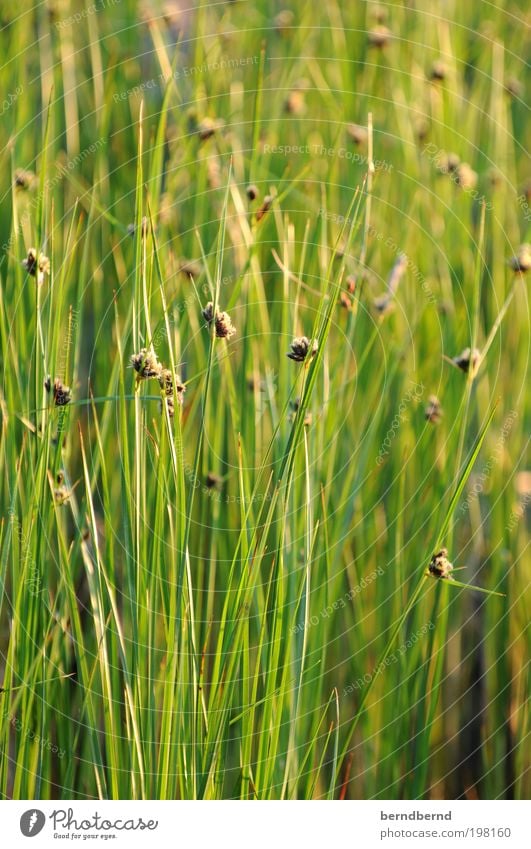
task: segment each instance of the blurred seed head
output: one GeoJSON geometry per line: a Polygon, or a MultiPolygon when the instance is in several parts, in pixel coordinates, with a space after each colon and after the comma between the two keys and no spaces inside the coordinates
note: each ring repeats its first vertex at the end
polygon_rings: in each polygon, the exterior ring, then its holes
{"type": "Polygon", "coordinates": [[[347,133],[351,141],[357,146],[362,146],[366,144],[368,139],[368,131],[366,127],[353,123],[349,123],[347,126],[347,133]]]}
{"type": "Polygon", "coordinates": [[[259,191],[256,185],[253,184],[249,184],[246,189],[246,193],[248,200],[253,201],[258,197],[259,193],[259,191]]]}
{"type": "Polygon", "coordinates": [[[434,395],[430,395],[428,399],[427,405],[425,409],[425,417],[430,423],[435,424],[439,423],[443,416],[443,410],[440,403],[439,399],[434,395]]]}
{"type": "Polygon", "coordinates": [[[388,15],[386,7],[378,6],[371,10],[371,16],[376,22],[380,24],[384,23],[387,19],[388,15]]]}
{"type": "Polygon", "coordinates": [[[205,141],[211,138],[220,130],[224,122],[218,119],[213,119],[208,116],[204,118],[197,124],[196,131],[201,141],[205,141]]]}
{"type": "Polygon", "coordinates": [[[456,175],[456,182],[462,189],[467,190],[472,189],[477,185],[478,177],[477,173],[472,169],[468,163],[463,162],[458,165],[455,173],[456,175]]]}
{"type": "Polygon", "coordinates": [[[274,27],[277,33],[283,37],[287,36],[294,22],[295,17],[293,11],[288,9],[284,9],[279,12],[274,19],[274,27]]]}
{"type": "Polygon", "coordinates": [[[339,305],[347,311],[351,311],[353,306],[353,302],[351,297],[347,291],[341,291],[339,298],[339,305]]]}
{"type": "Polygon", "coordinates": [[[424,141],[428,137],[430,129],[430,125],[428,120],[423,117],[417,117],[414,121],[414,131],[416,139],[420,142],[424,141]]]}
{"type": "Polygon", "coordinates": [[[26,191],[30,189],[34,186],[36,179],[35,174],[31,171],[23,169],[16,169],[14,177],[14,184],[16,188],[21,190],[26,191]]]}
{"type": "Polygon", "coordinates": [[[520,273],[526,273],[531,267],[531,245],[524,243],[518,249],[517,253],[509,260],[509,264],[513,271],[520,273]]]}
{"type": "Polygon", "coordinates": [[[393,36],[389,28],[384,25],[380,24],[371,29],[368,33],[368,45],[375,48],[382,49],[389,44],[393,36]]]}
{"type": "Polygon", "coordinates": [[[373,303],[374,308],[377,313],[382,317],[391,312],[395,309],[395,305],[393,297],[387,293],[385,294],[374,298],[373,303]]]}
{"type": "Polygon", "coordinates": [[[256,213],[256,220],[259,221],[264,217],[271,207],[273,202],[273,195],[266,195],[263,199],[262,203],[260,207],[256,213]]]}
{"type": "Polygon", "coordinates": [[[460,157],[454,153],[447,153],[442,150],[440,154],[437,158],[437,166],[439,171],[443,174],[453,174],[458,168],[460,164],[460,157]]]}
{"type": "Polygon", "coordinates": [[[37,278],[38,285],[44,283],[44,276],[50,274],[50,261],[48,257],[42,253],[40,253],[37,258],[37,252],[35,248],[29,248],[27,256],[21,263],[29,275],[37,278]]]}
{"type": "Polygon", "coordinates": [[[288,95],[284,103],[284,111],[289,115],[303,115],[306,110],[306,103],[304,97],[304,90],[295,87],[288,95]]]}
{"type": "MultiPolygon", "coordinates": [[[[293,401],[289,403],[292,411],[290,417],[291,421],[294,421],[300,408],[301,402],[301,398],[299,397],[293,401]]],[[[307,411],[305,415],[303,423],[305,427],[310,427],[313,421],[313,417],[311,412],[307,411]]]]}
{"type": "Polygon", "coordinates": [[[206,474],[205,484],[208,489],[219,489],[222,483],[222,479],[219,476],[212,472],[208,472],[207,476],[206,474]]]}
{"type": "Polygon", "coordinates": [[[433,63],[430,72],[429,77],[431,81],[436,82],[441,82],[445,80],[447,75],[447,69],[445,65],[442,61],[438,60],[433,63]]]}
{"type": "Polygon", "coordinates": [[[463,372],[468,373],[471,367],[474,373],[479,363],[480,353],[478,349],[474,348],[472,353],[470,347],[467,347],[458,355],[453,358],[453,361],[457,367],[461,369],[463,372]]]}
{"type": "Polygon", "coordinates": [[[194,279],[194,280],[200,276],[203,270],[203,266],[199,261],[195,260],[189,260],[183,259],[178,269],[180,273],[184,274],[190,278],[194,279]]]}

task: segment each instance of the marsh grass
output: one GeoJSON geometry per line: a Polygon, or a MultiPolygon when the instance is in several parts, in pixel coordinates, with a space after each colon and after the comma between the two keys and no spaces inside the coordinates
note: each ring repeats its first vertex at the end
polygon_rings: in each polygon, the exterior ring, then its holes
{"type": "Polygon", "coordinates": [[[391,7],[386,24],[395,36],[381,49],[367,47],[367,32],[375,26],[373,4],[292,4],[293,25],[267,2],[199,4],[179,34],[155,3],[115,3],[96,14],[69,0],[54,4],[3,3],[1,87],[14,95],[0,116],[2,151],[0,230],[0,501],[1,795],[16,798],[523,798],[528,792],[528,571],[527,516],[513,522],[528,458],[529,409],[524,390],[529,342],[527,283],[506,264],[529,235],[518,191],[525,178],[525,102],[503,91],[504,78],[524,74],[525,26],[499,7],[461,4],[450,21],[430,8],[391,7]],[[138,380],[130,358],[145,347],[187,391],[172,415],[158,380],[138,380]],[[424,148],[428,142],[469,162],[480,177],[475,195],[441,174],[424,148]],[[493,452],[508,411],[516,411],[510,431],[478,497],[472,491],[475,467],[493,452]],[[372,307],[402,252],[410,261],[385,313],[372,307]],[[51,259],[42,286],[21,265],[31,246],[51,259]],[[220,338],[201,310],[227,311],[237,331],[220,338]],[[430,558],[444,546],[455,569],[447,579],[429,573],[430,558]],[[71,402],[57,407],[44,385],[48,376],[71,388],[71,402]],[[481,352],[477,368],[462,372],[451,361],[465,347],[481,352]],[[295,337],[318,343],[302,362],[286,356],[295,337]],[[432,393],[440,399],[444,415],[434,424],[423,413],[432,393]],[[449,72],[443,79],[429,80],[429,68],[441,58],[449,72]],[[35,171],[36,180],[15,186],[17,168],[35,171]],[[289,116],[284,106],[293,89],[305,92],[289,116]],[[357,157],[347,127],[362,126],[357,157]],[[349,285],[349,310],[339,303],[349,285]],[[503,177],[489,183],[491,167],[503,177]]]}

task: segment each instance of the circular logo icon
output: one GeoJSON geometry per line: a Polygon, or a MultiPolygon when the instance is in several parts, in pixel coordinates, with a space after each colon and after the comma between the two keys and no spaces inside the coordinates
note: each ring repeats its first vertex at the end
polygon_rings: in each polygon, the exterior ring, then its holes
{"type": "Polygon", "coordinates": [[[23,813],[20,819],[20,829],[23,835],[27,837],[33,837],[40,833],[44,826],[46,821],[45,814],[41,811],[37,809],[30,809],[23,813]]]}

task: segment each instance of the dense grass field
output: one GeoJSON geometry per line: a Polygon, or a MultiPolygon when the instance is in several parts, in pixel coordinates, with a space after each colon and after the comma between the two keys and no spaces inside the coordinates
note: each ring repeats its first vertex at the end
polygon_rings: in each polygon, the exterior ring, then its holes
{"type": "Polygon", "coordinates": [[[391,3],[277,0],[185,3],[150,0],[1,0],[0,19],[0,793],[3,798],[220,799],[492,799],[529,797],[530,409],[526,382],[531,342],[528,288],[531,186],[528,110],[529,11],[524,1],[391,3]]]}

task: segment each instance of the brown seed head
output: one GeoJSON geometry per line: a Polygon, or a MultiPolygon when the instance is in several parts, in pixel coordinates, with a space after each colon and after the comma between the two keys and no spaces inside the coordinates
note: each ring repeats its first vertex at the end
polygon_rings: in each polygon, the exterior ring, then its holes
{"type": "Polygon", "coordinates": [[[435,577],[442,578],[449,578],[453,568],[453,566],[447,558],[448,553],[446,548],[442,548],[441,550],[433,555],[428,567],[429,573],[435,577]]]}
{"type": "Polygon", "coordinates": [[[214,320],[215,324],[216,337],[229,339],[236,333],[236,329],[233,325],[229,313],[217,310],[214,319],[214,310],[212,302],[208,302],[202,312],[203,317],[210,326],[214,320]]]}
{"type": "Polygon", "coordinates": [[[430,73],[430,80],[435,82],[444,81],[446,77],[447,73],[447,69],[443,62],[438,60],[433,63],[430,73]]]}
{"type": "Polygon", "coordinates": [[[270,209],[273,202],[273,198],[270,194],[263,197],[263,201],[260,207],[256,213],[256,220],[260,221],[270,209]]]}
{"type": "Polygon", "coordinates": [[[376,26],[368,32],[368,45],[371,47],[382,49],[390,42],[393,36],[388,27],[380,24],[376,26]]]}
{"type": "Polygon", "coordinates": [[[425,409],[425,417],[429,422],[433,424],[437,424],[441,419],[443,415],[443,411],[439,399],[434,395],[430,395],[428,399],[427,405],[425,409]]]}
{"type": "Polygon", "coordinates": [[[16,169],[14,179],[14,184],[17,189],[25,190],[29,190],[33,186],[35,182],[35,174],[30,171],[22,169],[16,169]]]}
{"type": "Polygon", "coordinates": [[[295,337],[291,343],[290,350],[287,354],[287,357],[297,362],[303,362],[308,358],[312,358],[316,355],[318,348],[318,343],[316,339],[312,342],[307,337],[304,336],[300,337],[295,337]]]}
{"type": "Polygon", "coordinates": [[[161,374],[162,368],[153,350],[142,348],[140,352],[131,356],[131,363],[139,378],[143,380],[153,378],[159,378],[161,374]]]}
{"type": "Polygon", "coordinates": [[[59,378],[55,378],[53,386],[53,394],[54,402],[56,406],[66,406],[71,400],[71,388],[63,384],[59,378]]]}
{"type": "Polygon", "coordinates": [[[251,184],[247,186],[246,193],[247,197],[250,201],[254,201],[258,196],[259,195],[259,191],[256,185],[252,184],[251,184]]]}
{"type": "Polygon", "coordinates": [[[460,354],[453,358],[453,362],[464,372],[467,373],[472,365],[472,371],[475,371],[479,363],[480,353],[476,347],[471,353],[470,347],[466,347],[460,354]]]}
{"type": "Polygon", "coordinates": [[[467,162],[460,163],[455,171],[455,178],[458,186],[465,190],[473,189],[476,185],[478,180],[478,175],[467,162]]]}
{"type": "Polygon", "coordinates": [[[366,144],[368,139],[368,131],[366,127],[353,123],[347,124],[347,133],[351,141],[357,146],[361,146],[366,144]]]}
{"type": "Polygon", "coordinates": [[[37,256],[36,248],[29,248],[27,256],[22,262],[22,265],[31,276],[36,277],[39,284],[43,282],[44,276],[50,272],[50,262],[48,257],[41,253],[37,256]]]}
{"type": "Polygon", "coordinates": [[[521,273],[527,272],[531,267],[531,246],[526,243],[519,247],[516,255],[509,260],[509,264],[513,271],[521,273]]]}

